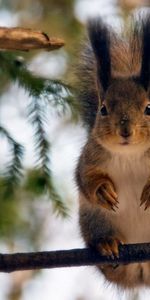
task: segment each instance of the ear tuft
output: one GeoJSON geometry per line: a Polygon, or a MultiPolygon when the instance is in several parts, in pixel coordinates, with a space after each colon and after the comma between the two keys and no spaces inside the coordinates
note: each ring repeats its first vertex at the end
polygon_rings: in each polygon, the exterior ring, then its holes
{"type": "Polygon", "coordinates": [[[110,45],[110,32],[108,26],[107,26],[102,22],[100,18],[98,18],[94,20],[90,20],[88,23],[88,29],[89,37],[93,51],[95,55],[97,64],[98,80],[104,91],[105,92],[109,86],[111,74],[111,66],[110,45]]]}
{"type": "Polygon", "coordinates": [[[141,27],[141,31],[142,47],[142,60],[140,76],[140,82],[145,89],[147,90],[149,86],[150,82],[150,15],[149,15],[144,19],[143,19],[141,27]]]}

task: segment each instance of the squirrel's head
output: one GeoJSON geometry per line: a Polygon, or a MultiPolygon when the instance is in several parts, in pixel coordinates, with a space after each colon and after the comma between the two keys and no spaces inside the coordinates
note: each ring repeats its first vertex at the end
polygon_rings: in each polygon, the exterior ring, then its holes
{"type": "Polygon", "coordinates": [[[108,89],[105,95],[105,98],[99,109],[95,126],[93,132],[100,141],[102,145],[112,151],[138,151],[138,147],[139,148],[144,151],[150,147],[150,101],[144,88],[132,79],[119,78],[121,79],[114,79],[108,89]]]}
{"type": "Polygon", "coordinates": [[[127,150],[127,152],[132,151],[138,151],[138,147],[143,151],[147,150],[150,146],[150,17],[148,17],[143,21],[139,30],[138,37],[141,47],[141,66],[139,74],[130,74],[130,76],[122,75],[112,75],[111,64],[111,36],[114,35],[107,26],[103,24],[100,20],[89,22],[89,36],[94,54],[96,59],[97,73],[97,91],[99,98],[99,106],[95,125],[93,129],[93,133],[99,142],[105,147],[111,151],[120,151],[127,150]]]}

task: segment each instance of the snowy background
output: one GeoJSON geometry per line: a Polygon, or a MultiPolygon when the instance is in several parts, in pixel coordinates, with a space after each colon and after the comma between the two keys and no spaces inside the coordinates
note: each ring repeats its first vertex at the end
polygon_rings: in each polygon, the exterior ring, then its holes
{"type": "MultiPolygon", "coordinates": [[[[64,197],[70,198],[70,217],[66,220],[51,214],[51,204],[46,202],[43,210],[43,201],[37,204],[40,214],[45,214],[45,220],[43,238],[44,242],[42,250],[66,249],[83,247],[84,244],[80,236],[78,225],[78,206],[77,193],[73,179],[73,174],[80,151],[86,140],[86,134],[84,129],[79,125],[68,125],[67,119],[61,123],[60,119],[54,118],[52,124],[49,134],[53,145],[52,150],[52,167],[59,189],[64,192],[64,197]]],[[[40,271],[32,280],[27,280],[24,284],[22,300],[51,300],[121,300],[133,299],[129,293],[123,293],[114,287],[108,285],[94,267],[81,267],[77,268],[66,268],[40,271]]],[[[27,146],[27,151],[25,159],[25,165],[31,165],[34,159],[33,155],[32,134],[30,126],[25,122],[23,117],[25,100],[27,96],[23,90],[19,89],[17,85],[11,85],[1,100],[3,104],[0,113],[0,117],[1,123],[10,128],[12,133],[16,138],[20,142],[27,146]],[[15,106],[14,99],[18,99],[22,113],[22,117],[15,106]],[[6,98],[10,97],[8,110],[6,98]]],[[[116,16],[117,7],[114,0],[77,0],[74,9],[76,17],[84,23],[89,16],[95,16],[100,15],[108,22],[119,28],[121,25],[121,19],[116,16]]],[[[41,53],[34,57],[28,68],[38,74],[43,76],[60,75],[62,69],[65,70],[67,58],[66,54],[62,55],[57,54],[57,60],[55,54],[41,53]]],[[[19,14],[13,14],[5,10],[0,10],[0,26],[17,26],[20,16],[19,14]]],[[[0,300],[7,299],[7,294],[8,288],[12,283],[11,278],[12,274],[0,274],[0,300]]],[[[139,292],[140,300],[149,299],[149,290],[144,289],[139,292]]],[[[7,145],[3,144],[0,150],[0,164],[4,163],[4,156],[6,151],[7,145]]],[[[16,286],[22,275],[18,272],[16,275],[16,286]]],[[[138,299],[135,293],[134,299],[138,299]]],[[[1,249],[6,250],[4,245],[1,249]]]]}

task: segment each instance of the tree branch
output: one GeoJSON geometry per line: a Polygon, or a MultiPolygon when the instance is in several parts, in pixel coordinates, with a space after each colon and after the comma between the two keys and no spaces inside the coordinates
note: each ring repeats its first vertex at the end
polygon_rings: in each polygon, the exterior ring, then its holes
{"type": "Polygon", "coordinates": [[[111,264],[109,263],[118,264],[125,264],[139,262],[144,262],[150,260],[150,243],[142,243],[144,244],[120,245],[120,250],[119,257],[115,257],[114,259],[110,257],[102,256],[96,251],[88,248],[84,249],[63,250],[57,251],[49,251],[30,253],[24,253],[4,254],[0,254],[0,272],[10,272],[22,270],[32,270],[54,268],[66,267],[81,266],[89,265],[106,264],[111,264]]]}
{"type": "Polygon", "coordinates": [[[63,46],[64,46],[64,42],[62,39],[56,38],[49,38],[47,34],[41,31],[35,31],[30,29],[17,27],[11,28],[4,27],[0,27],[0,49],[11,50],[16,50],[27,51],[35,49],[40,49],[44,48],[49,51],[53,50],[58,49],[63,46]]]}

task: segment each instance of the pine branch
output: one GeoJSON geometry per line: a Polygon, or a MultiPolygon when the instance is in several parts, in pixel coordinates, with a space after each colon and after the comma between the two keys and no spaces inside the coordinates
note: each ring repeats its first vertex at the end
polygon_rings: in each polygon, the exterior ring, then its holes
{"type": "Polygon", "coordinates": [[[0,134],[1,134],[6,137],[10,146],[10,155],[12,158],[10,162],[6,165],[5,173],[4,174],[4,178],[3,182],[5,186],[5,193],[4,193],[6,197],[10,195],[12,196],[12,194],[14,191],[14,190],[19,183],[22,176],[22,168],[23,170],[22,162],[24,151],[24,150],[23,146],[18,143],[14,140],[6,129],[1,126],[0,127],[0,134]]]}
{"type": "Polygon", "coordinates": [[[20,62],[15,55],[7,52],[0,52],[0,60],[1,62],[0,67],[1,71],[7,75],[9,79],[15,82],[17,81],[19,85],[29,92],[29,96],[37,98],[38,97],[42,99],[43,98],[48,101],[51,106],[55,108],[60,114],[60,106],[62,109],[63,114],[69,107],[74,118],[77,118],[78,112],[78,105],[73,96],[72,88],[66,84],[58,80],[53,79],[49,79],[33,75],[30,71],[28,71],[24,63],[20,62]]]}
{"type": "Polygon", "coordinates": [[[16,50],[27,51],[35,49],[40,49],[44,48],[49,51],[61,48],[63,45],[64,47],[64,41],[60,39],[56,38],[49,38],[47,34],[43,32],[39,31],[35,31],[31,29],[17,27],[11,28],[4,27],[0,27],[0,49],[16,50]]]}
{"type": "MultiPolygon", "coordinates": [[[[28,92],[30,97],[30,104],[28,108],[27,116],[34,129],[35,151],[37,158],[37,168],[34,173],[34,183],[40,183],[40,189],[41,193],[47,193],[49,197],[53,202],[53,206],[55,210],[65,216],[67,215],[67,208],[65,204],[57,192],[55,188],[53,183],[52,176],[50,168],[50,150],[51,146],[49,141],[46,135],[45,128],[47,122],[46,117],[46,110],[48,105],[54,108],[58,115],[63,114],[70,109],[71,112],[74,119],[77,115],[77,110],[76,103],[72,95],[70,87],[63,83],[57,80],[47,79],[35,76],[27,70],[26,65],[21,61],[16,58],[13,54],[5,52],[0,52],[0,59],[1,63],[0,67],[0,71],[3,75],[5,73],[10,80],[16,82],[28,92]]],[[[14,159],[8,170],[10,174],[13,169],[13,164],[15,161],[14,159]]],[[[17,148],[18,144],[12,144],[15,145],[14,150],[20,150],[17,148]]],[[[7,181],[7,183],[11,183],[11,181],[7,181]]],[[[34,193],[33,188],[31,193],[34,193]]],[[[19,177],[19,171],[18,173],[18,179],[19,177]]],[[[29,183],[30,177],[28,181],[29,183]]]]}
{"type": "Polygon", "coordinates": [[[49,252],[49,251],[30,253],[24,253],[4,254],[0,254],[0,272],[10,272],[24,270],[29,270],[46,269],[53,268],[68,267],[83,266],[88,265],[86,266],[101,264],[112,264],[115,266],[118,264],[127,264],[140,262],[145,262],[150,260],[150,243],[144,243],[142,244],[138,244],[120,245],[119,257],[111,258],[113,257],[102,256],[97,252],[93,250],[88,248],[84,249],[77,249],[67,250],[53,251],[49,252]]]}
{"type": "Polygon", "coordinates": [[[34,98],[30,103],[28,116],[30,121],[34,126],[34,133],[35,147],[37,159],[37,164],[38,170],[37,174],[39,177],[41,185],[42,188],[43,186],[43,192],[48,192],[49,196],[53,202],[53,205],[54,209],[61,213],[62,215],[66,216],[67,214],[67,208],[65,204],[63,202],[61,198],[56,191],[52,181],[52,176],[50,168],[50,152],[51,146],[46,136],[45,127],[46,117],[45,110],[45,106],[43,102],[43,99],[39,98],[34,98]]]}

